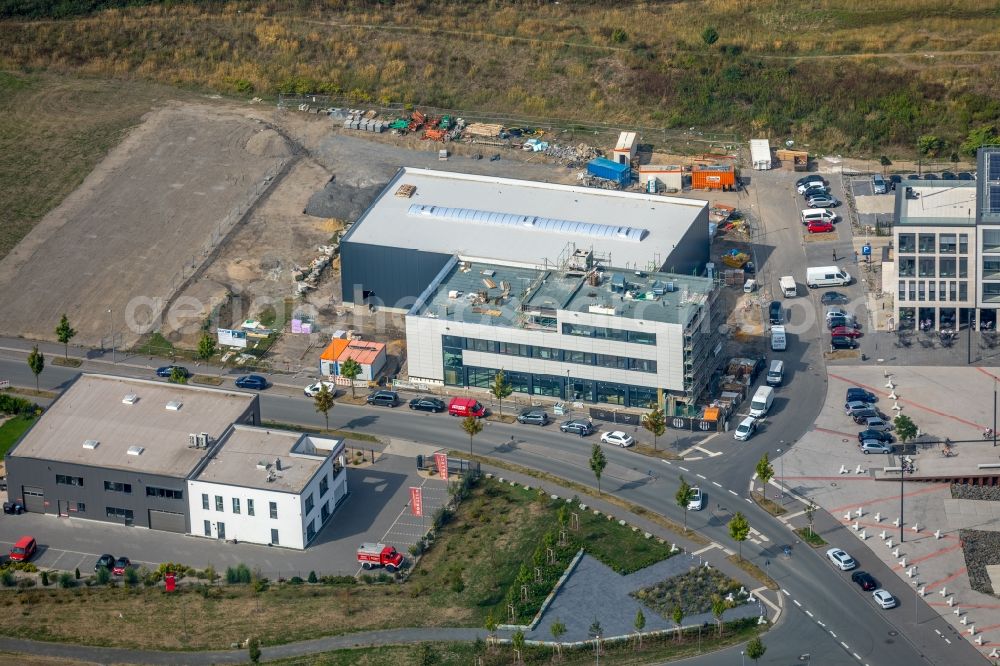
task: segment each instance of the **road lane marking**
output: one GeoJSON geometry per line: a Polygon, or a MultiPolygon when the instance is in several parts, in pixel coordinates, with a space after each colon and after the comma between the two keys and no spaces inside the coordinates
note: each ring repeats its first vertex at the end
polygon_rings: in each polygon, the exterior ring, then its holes
{"type": "Polygon", "coordinates": [[[817,624],[822,627],[824,628],[827,626],[821,621],[817,621],[817,624]]]}
{"type": "Polygon", "coordinates": [[[947,638],[944,639],[946,643],[951,644],[951,641],[947,638]]]}
{"type": "Polygon", "coordinates": [[[852,652],[852,654],[857,660],[861,661],[861,657],[855,652],[852,652]]]}
{"type": "Polygon", "coordinates": [[[721,548],[720,544],[713,542],[709,545],[704,547],[703,548],[692,553],[692,555],[699,555],[712,549],[717,548],[721,548]]]}
{"type": "Polygon", "coordinates": [[[814,616],[809,610],[805,610],[805,613],[811,618],[815,617],[814,616]]]}
{"type": "Polygon", "coordinates": [[[699,473],[695,475],[703,480],[707,480],[705,476],[702,474],[699,473]]]}
{"type": "Polygon", "coordinates": [[[687,472],[691,471],[689,469],[683,466],[678,465],[679,469],[683,470],[683,471],[687,472]]]}
{"type": "Polygon", "coordinates": [[[734,491],[730,489],[729,488],[728,492],[733,495],[738,497],[738,494],[734,491]]]}
{"type": "Polygon", "coordinates": [[[713,481],[713,485],[718,486],[716,487],[722,488],[721,484],[717,482],[713,481]]]}
{"type": "Polygon", "coordinates": [[[802,606],[802,605],[798,600],[794,599],[793,598],[793,603],[795,603],[795,605],[801,608],[802,606]]]}
{"type": "Polygon", "coordinates": [[[849,650],[850,649],[848,645],[844,642],[842,641],[839,643],[843,646],[845,650],[849,650]]]}
{"type": "Polygon", "coordinates": [[[784,588],[781,588],[782,593],[790,597],[790,593],[784,588]]]}
{"type": "Polygon", "coordinates": [[[942,634],[939,630],[935,628],[934,630],[937,635],[942,636],[942,634]]]}
{"type": "Polygon", "coordinates": [[[837,636],[831,629],[829,632],[832,637],[837,638],[837,636]]]}

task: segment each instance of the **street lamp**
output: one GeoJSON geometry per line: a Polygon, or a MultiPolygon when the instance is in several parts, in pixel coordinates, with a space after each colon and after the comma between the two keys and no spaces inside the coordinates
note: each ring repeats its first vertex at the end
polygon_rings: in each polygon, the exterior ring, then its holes
{"type": "Polygon", "coordinates": [[[745,651],[743,650],[740,651],[741,657],[741,665],[744,666],[745,666],[745,651]]]}
{"type": "Polygon", "coordinates": [[[109,335],[110,339],[113,358],[113,363],[116,363],[115,345],[113,327],[113,311],[110,307],[107,311],[109,315],[109,335]]]}
{"type": "MultiPolygon", "coordinates": [[[[778,448],[777,451],[779,457],[781,469],[781,481],[779,485],[779,500],[783,498],[783,486],[784,482],[783,463],[782,448],[778,448]]],[[[779,441],[783,446],[784,444],[783,440],[779,441]]]]}

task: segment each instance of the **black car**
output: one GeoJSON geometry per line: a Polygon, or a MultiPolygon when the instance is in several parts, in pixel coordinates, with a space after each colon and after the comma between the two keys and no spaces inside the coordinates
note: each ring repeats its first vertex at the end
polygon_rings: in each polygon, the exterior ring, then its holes
{"type": "Polygon", "coordinates": [[[398,394],[394,391],[382,390],[374,392],[367,397],[366,402],[372,405],[394,407],[398,404],[399,400],[398,394]]]}
{"type": "Polygon", "coordinates": [[[444,411],[446,407],[444,401],[436,398],[413,398],[408,404],[411,410],[425,411],[435,413],[439,413],[444,411]]]}
{"type": "Polygon", "coordinates": [[[833,336],[831,339],[831,345],[833,349],[856,349],[860,344],[853,338],[845,336],[833,336]]]}
{"type": "Polygon", "coordinates": [[[851,387],[846,390],[845,402],[858,401],[873,404],[879,399],[874,394],[864,389],[857,387],[851,387]]]}
{"type": "Polygon", "coordinates": [[[854,412],[852,415],[854,422],[859,425],[865,425],[869,418],[884,418],[884,415],[874,408],[869,408],[854,412]]]}
{"type": "Polygon", "coordinates": [[[116,560],[115,556],[108,554],[102,554],[97,560],[94,568],[95,572],[101,569],[102,567],[106,569],[110,572],[114,567],[116,560]]]}
{"type": "Polygon", "coordinates": [[[814,182],[820,184],[824,184],[825,180],[822,175],[817,174],[813,174],[799,179],[796,182],[796,188],[800,187],[809,183],[814,182]]]}
{"type": "Polygon", "coordinates": [[[769,321],[771,325],[781,325],[784,321],[784,317],[782,305],[780,301],[771,301],[769,308],[769,321]]]}
{"type": "Polygon", "coordinates": [[[880,442],[890,444],[894,442],[893,437],[889,432],[876,430],[867,429],[858,433],[858,438],[859,444],[865,440],[875,440],[880,442]]]}
{"type": "Polygon", "coordinates": [[[544,410],[538,409],[529,409],[520,413],[517,417],[517,422],[524,424],[532,424],[542,426],[546,425],[549,420],[548,415],[544,410]]]}
{"type": "Polygon", "coordinates": [[[828,329],[833,329],[839,327],[847,327],[857,330],[861,329],[861,325],[852,319],[841,316],[834,316],[827,319],[827,325],[828,329]]]}
{"type": "Polygon", "coordinates": [[[958,180],[966,181],[970,181],[975,180],[974,174],[967,172],[959,172],[957,175],[958,180]]]}
{"type": "Polygon", "coordinates": [[[816,185],[808,187],[802,194],[804,201],[814,197],[822,195],[829,195],[830,193],[827,187],[817,183],[816,185]]]}
{"type": "Polygon", "coordinates": [[[235,382],[235,385],[239,388],[262,390],[268,387],[267,379],[259,375],[247,375],[239,377],[235,382]]]}
{"type": "Polygon", "coordinates": [[[923,175],[923,179],[926,180],[938,180],[939,178],[936,174],[930,173],[928,173],[923,175]]]}
{"type": "Polygon", "coordinates": [[[957,176],[954,172],[944,171],[941,174],[941,179],[946,180],[956,180],[957,176]]]}
{"type": "Polygon", "coordinates": [[[571,419],[560,424],[560,430],[563,432],[571,432],[583,436],[592,434],[594,430],[593,424],[589,421],[582,419],[571,419]]]}
{"type": "Polygon", "coordinates": [[[894,191],[898,184],[902,183],[902,176],[893,174],[888,177],[889,187],[890,191],[894,191]]]}
{"type": "Polygon", "coordinates": [[[181,376],[185,378],[190,378],[190,372],[185,367],[176,365],[170,365],[157,368],[156,373],[158,377],[170,378],[172,375],[175,368],[181,376]]]}
{"type": "Polygon", "coordinates": [[[851,576],[851,580],[856,583],[865,591],[873,590],[877,588],[878,584],[871,574],[864,571],[855,571],[851,576]]]}
{"type": "Polygon", "coordinates": [[[848,303],[850,299],[845,295],[839,292],[833,291],[828,291],[823,294],[821,298],[821,303],[824,305],[835,305],[848,303]]]}

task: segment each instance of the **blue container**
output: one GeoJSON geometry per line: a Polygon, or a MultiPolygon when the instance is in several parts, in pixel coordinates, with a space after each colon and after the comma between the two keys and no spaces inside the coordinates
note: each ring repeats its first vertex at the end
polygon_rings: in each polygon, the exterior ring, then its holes
{"type": "Polygon", "coordinates": [[[596,158],[587,163],[587,172],[593,176],[613,181],[621,185],[625,185],[630,181],[631,175],[631,170],[629,165],[625,164],[620,164],[605,158],[596,158]]]}

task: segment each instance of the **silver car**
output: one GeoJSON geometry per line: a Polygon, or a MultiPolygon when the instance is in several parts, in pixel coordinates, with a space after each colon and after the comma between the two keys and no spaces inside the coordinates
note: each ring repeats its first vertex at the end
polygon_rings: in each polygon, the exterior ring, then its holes
{"type": "Polygon", "coordinates": [[[870,439],[865,439],[858,445],[863,454],[878,453],[883,453],[888,454],[892,452],[891,446],[881,441],[870,439]]]}

